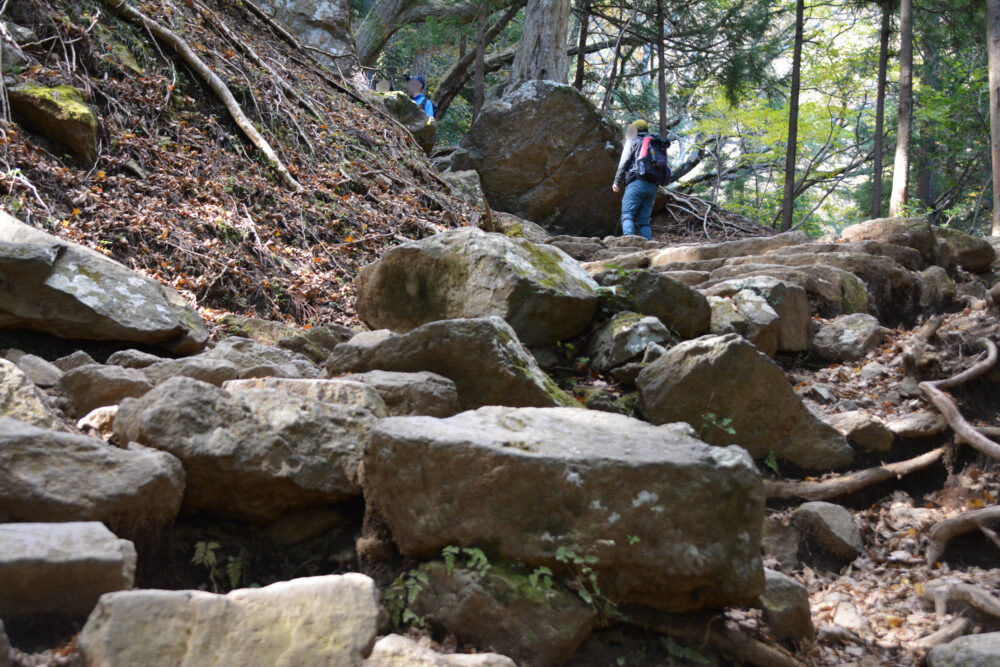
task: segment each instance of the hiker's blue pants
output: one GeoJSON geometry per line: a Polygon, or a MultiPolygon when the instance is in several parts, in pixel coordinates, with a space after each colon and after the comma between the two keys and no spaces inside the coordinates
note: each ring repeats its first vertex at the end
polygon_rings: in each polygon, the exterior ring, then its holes
{"type": "Polygon", "coordinates": [[[651,239],[650,216],[657,192],[657,184],[637,178],[625,188],[622,204],[621,220],[623,235],[636,235],[636,225],[638,228],[638,234],[647,239],[651,239]]]}

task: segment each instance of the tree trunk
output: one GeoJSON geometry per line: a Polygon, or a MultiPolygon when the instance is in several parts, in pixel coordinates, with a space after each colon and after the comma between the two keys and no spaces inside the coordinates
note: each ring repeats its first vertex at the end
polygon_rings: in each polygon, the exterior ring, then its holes
{"type": "Polygon", "coordinates": [[[485,97],[485,51],[487,43],[486,16],[485,8],[478,18],[478,33],[475,54],[475,68],[473,90],[472,120],[475,121],[479,114],[483,106],[485,97]]]}
{"type": "MultiPolygon", "coordinates": [[[[443,117],[454,99],[474,74],[475,70],[476,57],[479,52],[474,48],[460,57],[443,75],[435,90],[435,114],[439,119],[443,117]]],[[[488,47],[525,4],[525,0],[518,0],[507,11],[486,33],[485,46],[488,47]]],[[[484,59],[484,77],[486,72],[493,71],[490,66],[489,60],[484,59]]]]}
{"type": "Polygon", "coordinates": [[[667,119],[666,70],[664,40],[665,21],[664,16],[664,0],[657,0],[656,30],[657,40],[656,48],[658,69],[657,78],[659,100],[659,131],[662,136],[666,135],[667,129],[666,125],[667,119]]]}
{"type": "Polygon", "coordinates": [[[795,194],[795,171],[797,148],[797,131],[801,69],[801,56],[803,36],[804,10],[804,0],[797,0],[796,7],[796,20],[790,100],[788,139],[784,179],[784,193],[781,224],[780,231],[787,231],[792,227],[793,209],[795,194]]]}
{"type": "Polygon", "coordinates": [[[902,0],[900,12],[900,68],[899,101],[897,137],[889,217],[901,216],[908,197],[910,156],[910,144],[912,129],[912,77],[913,55],[912,43],[913,11],[912,0],[902,0]]]}
{"type": "Polygon", "coordinates": [[[1000,0],[987,0],[987,45],[989,65],[989,84],[991,133],[992,137],[991,145],[993,178],[993,210],[991,230],[991,236],[1000,236],[1000,0]]]}
{"type": "Polygon", "coordinates": [[[523,32],[519,41],[512,66],[510,79],[507,89],[513,90],[526,81],[537,80],[550,80],[565,84],[568,74],[569,60],[566,56],[566,46],[570,8],[570,0],[529,0],[526,12],[523,32]]]}
{"type": "MultiPolygon", "coordinates": [[[[935,167],[935,132],[931,122],[918,119],[919,131],[919,143],[917,159],[917,198],[923,207],[928,210],[927,216],[933,221],[935,217],[936,182],[935,167]]],[[[928,30],[922,32],[922,49],[923,61],[922,82],[929,90],[938,91],[940,87],[938,72],[939,52],[936,31],[928,30]]],[[[934,15],[930,19],[935,22],[938,17],[934,15]]]]}
{"type": "Polygon", "coordinates": [[[880,42],[875,134],[872,199],[872,211],[871,215],[873,219],[882,217],[882,187],[884,144],[884,124],[888,51],[888,45],[891,28],[891,21],[893,0],[883,0],[882,11],[882,21],[880,35],[880,42]]]}
{"type": "Polygon", "coordinates": [[[590,15],[590,8],[591,0],[580,0],[580,28],[577,52],[577,65],[575,78],[573,86],[578,90],[583,90],[586,58],[586,45],[587,41],[590,15]]]}

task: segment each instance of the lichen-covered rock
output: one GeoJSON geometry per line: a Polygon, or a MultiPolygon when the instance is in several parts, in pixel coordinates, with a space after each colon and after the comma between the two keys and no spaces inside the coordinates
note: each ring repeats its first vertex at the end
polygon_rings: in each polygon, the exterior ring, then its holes
{"type": "Polygon", "coordinates": [[[346,378],[326,379],[277,378],[259,378],[227,381],[223,385],[223,390],[236,394],[244,391],[261,390],[270,390],[309,397],[323,402],[347,406],[356,406],[368,411],[377,417],[387,417],[387,407],[377,390],[351,377],[346,378]]]}
{"type": "Polygon", "coordinates": [[[528,81],[485,106],[462,141],[463,151],[453,157],[453,170],[476,169],[482,180],[482,186],[491,207],[534,221],[550,231],[600,237],[614,233],[620,214],[620,200],[609,192],[621,150],[619,130],[603,118],[590,100],[571,86],[550,81],[528,81]]]}
{"type": "Polygon", "coordinates": [[[15,364],[0,358],[0,417],[22,421],[47,429],[63,429],[62,421],[49,404],[45,396],[15,364]]]}
{"type": "Polygon", "coordinates": [[[946,244],[953,254],[958,265],[968,271],[979,273],[988,271],[991,264],[996,258],[996,253],[992,245],[986,239],[975,237],[961,231],[938,226],[933,226],[933,233],[937,240],[946,244]]]}
{"type": "Polygon", "coordinates": [[[496,653],[452,654],[439,653],[429,648],[422,647],[412,639],[395,634],[392,634],[377,640],[370,656],[364,663],[364,667],[516,667],[516,663],[508,657],[496,653]]]}
{"type": "Polygon", "coordinates": [[[454,318],[499,316],[506,320],[526,345],[545,345],[577,335],[590,322],[597,304],[596,284],[578,264],[558,249],[503,235],[486,233],[476,228],[460,228],[392,248],[378,260],[364,267],[357,277],[357,308],[360,319],[374,329],[385,328],[397,331],[407,331],[429,322],[454,318]]]}
{"type": "Polygon", "coordinates": [[[380,95],[386,111],[402,124],[411,134],[416,142],[426,154],[430,154],[437,139],[438,128],[436,120],[430,117],[403,91],[394,91],[380,95]]]}
{"type": "Polygon", "coordinates": [[[849,442],[867,451],[880,452],[887,452],[891,450],[893,442],[893,434],[879,418],[865,411],[858,410],[840,413],[827,417],[831,424],[846,437],[849,442]]]}
{"type": "Polygon", "coordinates": [[[99,407],[119,404],[124,398],[141,396],[154,387],[141,370],[125,368],[119,366],[87,365],[67,372],[61,378],[58,385],[59,390],[69,399],[71,416],[79,417],[99,407]]]}
{"type": "Polygon", "coordinates": [[[16,523],[0,524],[0,609],[0,615],[8,619],[35,614],[55,613],[79,617],[89,613],[102,594],[132,588],[137,555],[131,541],[119,539],[99,522],[67,522],[63,523],[16,523]]]}
{"type": "Polygon", "coordinates": [[[407,373],[375,370],[364,373],[349,375],[344,378],[356,381],[373,388],[384,401],[388,416],[419,416],[448,417],[458,412],[460,408],[457,388],[454,382],[440,375],[429,372],[407,373]]]}
{"type": "Polygon", "coordinates": [[[818,357],[830,361],[847,361],[860,359],[883,341],[883,329],[876,318],[863,312],[842,316],[822,326],[815,336],[812,345],[812,350],[818,357]]]}
{"type": "Polygon", "coordinates": [[[800,640],[813,638],[814,632],[807,588],[785,574],[765,568],[765,590],[758,600],[758,604],[764,611],[764,615],[772,634],[779,640],[787,639],[800,640]]]}
{"type": "Polygon", "coordinates": [[[715,285],[704,292],[708,295],[714,296],[733,297],[746,289],[762,298],[777,316],[775,339],[775,350],[785,352],[801,352],[809,349],[811,338],[810,303],[805,290],[798,285],[768,276],[753,276],[745,278],[730,280],[715,285]]]}
{"type": "Polygon", "coordinates": [[[617,602],[635,602],[671,611],[749,604],[763,589],[760,541],[764,496],[759,474],[746,452],[737,447],[715,448],[696,440],[686,425],[655,426],[619,415],[582,410],[488,407],[440,420],[424,417],[392,417],[378,423],[365,456],[365,499],[382,513],[402,554],[416,558],[435,556],[447,545],[483,547],[495,556],[533,568],[544,565],[560,572],[559,549],[593,556],[601,592],[617,602]]]}
{"type": "Polygon", "coordinates": [[[670,333],[658,318],[631,312],[622,312],[617,314],[606,324],[593,334],[589,347],[590,366],[597,370],[605,371],[618,367],[642,355],[650,343],[666,343],[671,341],[670,333]]]}
{"type": "Polygon", "coordinates": [[[114,432],[123,441],[133,441],[169,452],[181,460],[187,476],[182,508],[190,513],[200,511],[248,521],[268,522],[287,510],[341,502],[358,494],[357,469],[370,427],[378,419],[364,408],[336,405],[303,396],[270,390],[246,390],[232,395],[212,385],[188,378],[176,377],[162,383],[141,398],[123,400],[115,419],[114,432]]]}
{"type": "Polygon", "coordinates": [[[851,512],[837,504],[820,501],[812,501],[800,505],[792,515],[792,520],[802,533],[830,554],[846,561],[852,560],[863,552],[864,546],[860,531],[851,512]]]}
{"type": "Polygon", "coordinates": [[[199,352],[207,342],[209,334],[201,317],[177,292],[137,273],[95,251],[71,243],[25,224],[0,211],[0,277],[5,285],[0,297],[0,327],[39,331],[65,338],[112,340],[155,345],[180,354],[199,352]]]}
{"type": "Polygon", "coordinates": [[[461,171],[448,171],[440,174],[441,178],[452,187],[457,196],[470,206],[479,207],[483,206],[484,196],[480,179],[478,173],[474,170],[469,169],[461,171]]]}
{"type": "Polygon", "coordinates": [[[846,227],[841,233],[841,238],[851,242],[870,240],[909,247],[918,251],[926,263],[934,263],[937,258],[937,244],[932,226],[926,217],[907,218],[897,217],[873,219],[846,227]]]}
{"type": "Polygon", "coordinates": [[[938,266],[933,266],[917,274],[919,290],[919,302],[921,311],[927,315],[939,313],[946,309],[954,302],[956,292],[955,285],[944,269],[938,266]]]}
{"type": "Polygon", "coordinates": [[[602,307],[612,312],[621,311],[630,311],[659,318],[663,324],[675,331],[682,339],[694,338],[708,332],[711,318],[711,311],[708,303],[703,295],[668,275],[647,270],[618,271],[612,270],[596,274],[593,279],[603,288],[602,307]]]}
{"type": "Polygon", "coordinates": [[[841,434],[809,412],[793,391],[780,367],[747,341],[733,333],[722,336],[706,336],[679,344],[643,370],[637,380],[640,398],[640,408],[645,417],[656,424],[684,421],[700,431],[700,437],[708,443],[718,445],[739,444],[756,458],[762,459],[773,453],[777,458],[807,469],[825,470],[849,465],[854,453],[841,434]],[[721,420],[732,420],[721,426],[721,420]]]}
{"type": "Polygon", "coordinates": [[[71,86],[46,87],[33,84],[23,84],[7,89],[11,107],[18,120],[25,123],[40,134],[67,147],[83,160],[90,163],[97,155],[97,117],[91,108],[86,105],[82,92],[71,86]]]}
{"type": "Polygon", "coordinates": [[[429,371],[450,379],[457,387],[461,406],[466,409],[487,405],[508,405],[516,407],[574,406],[579,404],[561,390],[549,376],[540,369],[534,359],[521,344],[513,329],[498,317],[447,320],[426,324],[404,334],[394,334],[385,330],[360,334],[338,346],[325,365],[330,376],[379,370],[407,372],[429,371]]]}
{"type": "Polygon", "coordinates": [[[460,567],[449,570],[444,563],[435,561],[421,566],[420,572],[428,578],[411,606],[412,610],[442,632],[454,635],[460,643],[491,648],[522,663],[540,667],[547,667],[565,664],[591,632],[596,620],[596,613],[575,594],[555,587],[531,586],[527,575],[496,563],[484,574],[460,567]]]}
{"type": "Polygon", "coordinates": [[[717,335],[723,335],[732,333],[742,335],[746,332],[747,322],[730,298],[710,296],[706,299],[711,309],[711,316],[710,333],[717,335]]]}
{"type": "Polygon", "coordinates": [[[926,667],[991,667],[1000,664],[1000,632],[992,632],[963,636],[935,647],[929,652],[926,658],[926,667]]]}
{"type": "Polygon", "coordinates": [[[172,521],[178,513],[184,488],[184,473],[179,461],[170,454],[132,444],[127,448],[112,447],[102,440],[74,434],[47,430],[9,419],[0,419],[0,521],[101,521],[128,531],[138,528],[162,526],[172,521]]]}
{"type": "Polygon", "coordinates": [[[198,591],[137,590],[103,595],[77,639],[86,664],[93,667],[114,667],[120,665],[143,665],[147,667],[174,667],[178,665],[214,665],[324,667],[362,667],[375,638],[378,611],[374,581],[364,575],[354,573],[293,579],[261,588],[241,589],[222,595],[198,591]]]}

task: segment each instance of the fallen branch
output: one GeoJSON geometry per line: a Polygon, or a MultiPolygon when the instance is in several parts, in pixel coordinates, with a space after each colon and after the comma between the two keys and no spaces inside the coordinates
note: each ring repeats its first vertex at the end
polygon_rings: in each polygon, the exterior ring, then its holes
{"type": "Polygon", "coordinates": [[[812,481],[785,480],[779,481],[765,481],[766,498],[771,499],[781,499],[800,498],[808,500],[825,500],[849,494],[871,485],[891,480],[926,468],[941,458],[946,450],[944,446],[911,459],[862,470],[824,480],[812,481]]]}
{"type": "Polygon", "coordinates": [[[943,390],[958,386],[967,381],[983,375],[995,365],[997,360],[997,346],[986,338],[979,341],[987,348],[987,358],[964,371],[946,379],[919,383],[919,388],[939,411],[960,439],[984,454],[1000,461],[1000,445],[983,435],[962,416],[954,402],[943,390]]]}
{"type": "Polygon", "coordinates": [[[297,192],[302,192],[303,188],[290,173],[267,141],[257,130],[243,111],[226,84],[199,58],[185,41],[171,30],[151,19],[138,10],[126,4],[125,0],[104,0],[123,18],[139,23],[154,36],[172,47],[191,69],[203,79],[222,102],[235,122],[255,147],[263,153],[267,161],[281,176],[285,182],[297,192]]]}
{"type": "Polygon", "coordinates": [[[941,521],[933,525],[928,534],[929,540],[926,555],[928,565],[933,566],[943,554],[949,541],[959,535],[976,530],[982,530],[985,524],[1000,521],[1000,507],[988,507],[981,509],[973,510],[941,521]]]}

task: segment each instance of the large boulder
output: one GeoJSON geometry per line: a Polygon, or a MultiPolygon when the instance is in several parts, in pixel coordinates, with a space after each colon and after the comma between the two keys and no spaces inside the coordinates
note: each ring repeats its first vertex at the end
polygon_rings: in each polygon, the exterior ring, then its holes
{"type": "Polygon", "coordinates": [[[659,427],[611,413],[565,409],[509,408],[493,406],[439,420],[425,417],[386,418],[377,425],[365,457],[365,498],[383,515],[402,554],[416,558],[433,556],[449,545],[484,548],[493,555],[532,567],[547,566],[558,572],[567,572],[558,555],[566,550],[590,557],[603,594],[618,602],[636,602],[675,612],[750,603],[763,589],[760,541],[764,496],[759,474],[744,449],[710,447],[692,437],[689,427],[681,425],[659,427]]]}
{"type": "Polygon", "coordinates": [[[378,610],[374,582],[364,575],[355,573],[294,579],[259,588],[235,590],[224,596],[200,591],[139,590],[103,595],[79,636],[78,643],[86,664],[92,667],[112,667],[120,665],[143,665],[149,667],[173,667],[177,665],[275,665],[303,667],[361,667],[375,639],[378,610]]]}
{"type": "Polygon", "coordinates": [[[791,388],[781,368],[747,341],[735,334],[706,336],[679,344],[644,369],[637,378],[642,412],[654,424],[684,421],[700,431],[701,439],[716,445],[739,444],[759,460],[773,453],[777,458],[807,469],[822,470],[846,466],[852,459],[852,450],[843,436],[831,426],[810,413],[791,388]]]}
{"type": "Polygon", "coordinates": [[[943,227],[933,226],[933,234],[939,242],[944,242],[951,250],[959,266],[971,272],[986,272],[996,257],[996,253],[992,245],[985,239],[972,236],[964,232],[943,227]]]}
{"type": "Polygon", "coordinates": [[[0,211],[0,275],[5,287],[0,293],[0,328],[28,329],[66,338],[112,340],[156,345],[180,354],[196,353],[206,345],[209,333],[201,317],[175,291],[137,273],[95,251],[71,243],[24,224],[7,214],[0,211]]]}
{"type": "Polygon", "coordinates": [[[429,371],[453,380],[458,390],[459,402],[464,409],[488,405],[507,405],[517,407],[545,407],[578,405],[576,401],[560,389],[551,378],[540,369],[532,356],[523,348],[511,326],[498,317],[447,320],[426,324],[404,334],[393,334],[385,330],[363,333],[336,347],[325,366],[330,376],[379,370],[410,372],[429,371]]]}
{"type": "Polygon", "coordinates": [[[562,251],[549,246],[539,246],[522,239],[487,233],[473,227],[448,231],[392,248],[377,261],[364,267],[356,278],[358,315],[370,328],[407,331],[429,322],[454,318],[499,316],[507,321],[526,345],[545,345],[577,335],[590,322],[597,304],[596,284],[580,266],[562,251]]]}
{"type": "Polygon", "coordinates": [[[484,191],[491,207],[529,219],[551,231],[602,237],[615,232],[620,214],[620,199],[610,192],[622,146],[619,131],[605,119],[585,96],[571,86],[550,81],[535,80],[527,82],[486,105],[461,143],[462,150],[453,157],[453,169],[475,169],[480,175],[484,191]]]}
{"type": "Polygon", "coordinates": [[[822,359],[829,361],[851,361],[860,359],[882,342],[884,336],[883,329],[876,318],[864,313],[856,313],[839,317],[821,327],[815,336],[812,345],[812,352],[822,359]]]}
{"type": "Polygon", "coordinates": [[[0,521],[100,521],[127,530],[165,525],[178,514],[184,487],[184,473],[179,461],[170,454],[135,445],[125,449],[110,446],[102,440],[74,434],[47,430],[9,419],[0,419],[0,521]]]}
{"type": "Polygon", "coordinates": [[[296,38],[322,52],[319,57],[345,75],[358,66],[351,24],[350,0],[263,0],[259,5],[270,15],[287,25],[296,38]]]}
{"type": "Polygon", "coordinates": [[[380,95],[386,111],[410,132],[416,142],[426,154],[430,154],[437,140],[438,129],[437,122],[426,114],[404,91],[394,91],[380,95]]]}
{"type": "Polygon", "coordinates": [[[203,512],[250,521],[262,522],[274,519],[285,510],[336,503],[357,495],[357,466],[375,415],[363,408],[342,406],[276,390],[245,390],[232,395],[210,384],[177,376],[160,385],[139,399],[126,399],[119,408],[114,425],[115,434],[123,441],[133,441],[169,452],[182,461],[187,478],[182,508],[188,512],[203,512]]]}
{"type": "Polygon", "coordinates": [[[937,258],[937,243],[932,226],[925,217],[909,218],[895,217],[897,218],[879,218],[848,226],[841,233],[841,238],[851,242],[870,240],[909,247],[917,250],[926,263],[934,263],[937,258]]]}
{"type": "Polygon", "coordinates": [[[705,297],[673,277],[648,270],[610,270],[596,274],[593,280],[603,288],[602,307],[614,311],[631,311],[659,318],[663,324],[672,329],[683,339],[693,338],[708,332],[712,313],[705,297]]]}
{"type": "Polygon", "coordinates": [[[97,136],[98,124],[96,114],[85,102],[82,91],[69,85],[49,87],[26,83],[8,89],[10,106],[16,118],[43,136],[68,148],[84,161],[90,162],[97,156],[97,136]]]}
{"type": "Polygon", "coordinates": [[[15,364],[0,358],[0,417],[30,423],[43,428],[58,429],[63,428],[62,421],[49,404],[45,396],[15,364]]]}
{"type": "Polygon", "coordinates": [[[136,552],[132,542],[119,539],[100,522],[68,522],[64,523],[18,523],[0,524],[0,605],[0,616],[8,619],[35,614],[57,614],[77,617],[88,615],[102,594],[132,588],[136,563],[136,552]]]}

